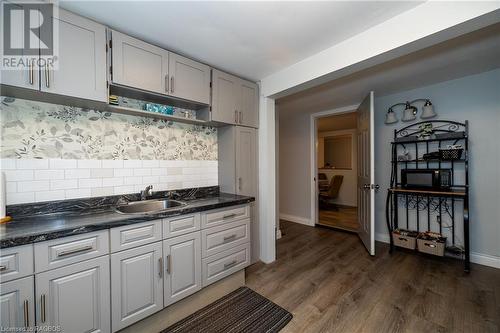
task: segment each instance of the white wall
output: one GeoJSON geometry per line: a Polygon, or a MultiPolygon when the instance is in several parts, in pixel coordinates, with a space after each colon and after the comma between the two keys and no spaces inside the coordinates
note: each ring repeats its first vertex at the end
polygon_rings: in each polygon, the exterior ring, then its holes
{"type": "MultiPolygon", "coordinates": [[[[418,97],[431,98],[440,119],[462,121],[468,119],[470,123],[470,147],[471,151],[470,172],[471,194],[471,252],[493,256],[493,261],[500,257],[500,173],[500,140],[496,136],[500,131],[500,70],[495,70],[388,96],[375,98],[375,138],[376,150],[375,154],[376,180],[382,189],[376,196],[376,230],[380,239],[386,233],[385,220],[385,191],[389,185],[390,155],[390,144],[394,128],[402,126],[401,122],[394,126],[388,126],[383,123],[387,108],[394,103],[418,97]]],[[[302,113],[286,114],[286,110],[280,110],[280,173],[280,213],[295,216],[304,220],[310,220],[311,206],[311,198],[309,178],[310,172],[310,131],[309,120],[311,115],[306,112],[302,113]]]]}
{"type": "MultiPolygon", "coordinates": [[[[342,175],[344,176],[342,185],[340,189],[338,198],[334,200],[335,203],[348,206],[357,207],[357,140],[356,129],[352,129],[348,130],[344,130],[324,132],[318,132],[318,139],[327,136],[343,135],[348,134],[352,135],[351,154],[352,160],[352,169],[348,170],[344,169],[319,169],[318,172],[325,173],[330,181],[334,175],[342,175]]],[[[320,147],[318,141],[318,158],[320,154],[319,152],[320,147]]]]}

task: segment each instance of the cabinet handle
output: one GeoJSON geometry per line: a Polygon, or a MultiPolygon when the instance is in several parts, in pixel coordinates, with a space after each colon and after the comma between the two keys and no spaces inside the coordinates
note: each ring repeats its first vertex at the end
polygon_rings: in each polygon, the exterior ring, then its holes
{"type": "Polygon", "coordinates": [[[172,273],[171,268],[171,255],[167,255],[166,257],[167,261],[167,265],[166,270],[167,274],[171,274],[172,273]]]}
{"type": "Polygon", "coordinates": [[[41,321],[44,322],[46,321],[46,296],[47,295],[43,294],[41,296],[41,321]]]}
{"type": "Polygon", "coordinates": [[[238,121],[238,112],[239,111],[235,110],[235,122],[237,125],[238,121]]]}
{"type": "Polygon", "coordinates": [[[235,260],[229,263],[224,264],[224,269],[227,269],[234,266],[238,263],[237,260],[235,260]]]}
{"type": "Polygon", "coordinates": [[[33,61],[35,60],[31,59],[29,62],[29,84],[32,85],[34,84],[34,78],[33,65],[33,61]]]}
{"type": "Polygon", "coordinates": [[[225,216],[224,214],[223,219],[232,218],[236,216],[236,214],[234,213],[226,215],[225,216]]]}
{"type": "Polygon", "coordinates": [[[45,83],[47,89],[48,87],[49,89],[50,85],[49,68],[47,62],[45,65],[45,83]]]}
{"type": "Polygon", "coordinates": [[[238,235],[234,234],[229,236],[223,237],[223,242],[225,243],[230,241],[236,238],[237,236],[238,235]]]}
{"type": "Polygon", "coordinates": [[[7,270],[7,266],[1,265],[0,266],[0,271],[4,271],[7,270]]]}
{"type": "Polygon", "coordinates": [[[238,188],[241,192],[242,186],[242,179],[240,176],[238,179],[238,188]]]}
{"type": "Polygon", "coordinates": [[[242,124],[243,122],[243,115],[241,111],[239,113],[239,123],[242,124]]]}
{"type": "Polygon", "coordinates": [[[163,259],[161,256],[158,261],[159,261],[159,277],[162,278],[163,276],[163,259]]]}
{"type": "Polygon", "coordinates": [[[165,90],[167,94],[169,91],[169,76],[167,73],[165,76],[165,90]]]}
{"type": "Polygon", "coordinates": [[[64,251],[62,251],[56,255],[58,256],[56,257],[63,257],[65,256],[74,254],[87,251],[93,249],[93,245],[89,245],[84,247],[76,249],[64,251]]]}
{"type": "Polygon", "coordinates": [[[170,80],[172,82],[170,82],[171,84],[170,85],[171,93],[174,93],[174,76],[172,76],[170,80]]]}
{"type": "Polygon", "coordinates": [[[29,302],[30,301],[26,300],[24,302],[24,325],[25,327],[29,327],[29,302]]]}

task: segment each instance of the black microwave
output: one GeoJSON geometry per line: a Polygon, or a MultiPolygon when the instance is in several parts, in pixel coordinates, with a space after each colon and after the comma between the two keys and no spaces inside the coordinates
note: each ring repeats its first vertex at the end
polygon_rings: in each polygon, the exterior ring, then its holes
{"type": "Polygon", "coordinates": [[[451,188],[452,173],[450,169],[402,169],[401,172],[401,184],[403,188],[414,188],[437,189],[446,190],[451,188]]]}

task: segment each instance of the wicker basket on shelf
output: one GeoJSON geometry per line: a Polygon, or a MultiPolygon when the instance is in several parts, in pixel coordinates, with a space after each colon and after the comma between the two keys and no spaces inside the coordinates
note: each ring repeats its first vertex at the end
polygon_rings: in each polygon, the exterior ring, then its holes
{"type": "Polygon", "coordinates": [[[424,233],[420,233],[417,238],[417,247],[419,252],[425,253],[438,256],[444,256],[445,249],[446,245],[446,238],[441,235],[442,234],[430,232],[426,232],[424,233]]]}

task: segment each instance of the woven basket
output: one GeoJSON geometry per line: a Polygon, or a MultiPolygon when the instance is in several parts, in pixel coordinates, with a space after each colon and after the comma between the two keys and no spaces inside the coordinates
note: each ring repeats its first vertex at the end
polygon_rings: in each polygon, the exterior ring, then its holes
{"type": "Polygon", "coordinates": [[[395,246],[396,246],[413,250],[415,250],[416,246],[416,241],[418,233],[414,231],[410,231],[401,229],[397,229],[392,232],[393,241],[395,246]]]}
{"type": "Polygon", "coordinates": [[[444,256],[445,249],[446,243],[446,238],[438,234],[434,233],[426,232],[428,233],[421,233],[417,238],[417,248],[419,252],[425,253],[438,256],[444,256]]]}
{"type": "Polygon", "coordinates": [[[443,160],[459,160],[461,157],[464,150],[463,148],[451,149],[445,149],[441,148],[440,150],[439,148],[440,159],[443,160]]]}

